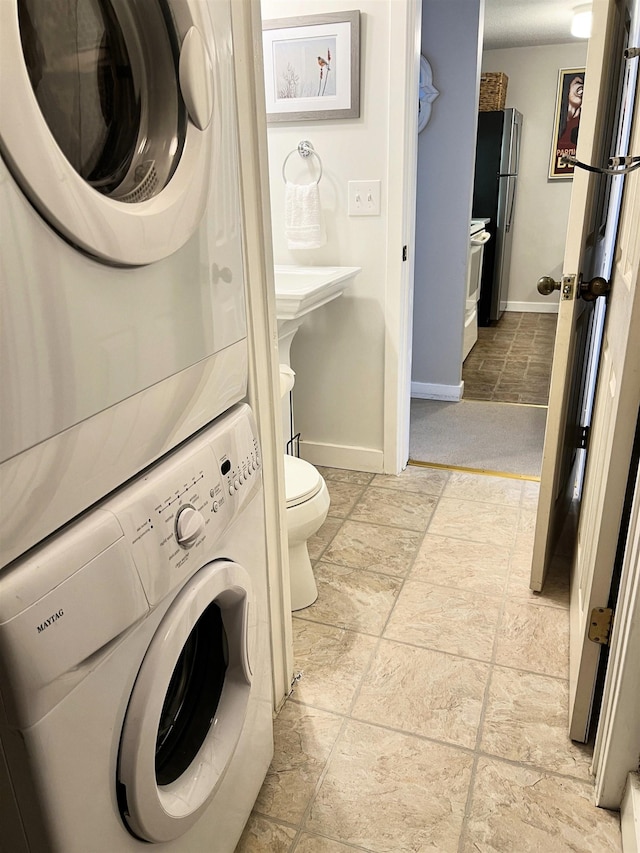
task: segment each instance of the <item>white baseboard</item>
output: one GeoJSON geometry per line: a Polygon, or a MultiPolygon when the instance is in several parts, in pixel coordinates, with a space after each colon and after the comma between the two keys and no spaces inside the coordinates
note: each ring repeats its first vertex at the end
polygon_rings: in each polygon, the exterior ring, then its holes
{"type": "Polygon", "coordinates": [[[316,466],[330,467],[372,473],[384,473],[384,456],[382,451],[373,449],[354,446],[344,446],[304,441],[300,441],[300,456],[307,461],[316,466]]]}
{"type": "Polygon", "coordinates": [[[629,775],[621,806],[621,822],[622,844],[623,853],[640,853],[640,778],[636,772],[629,775]]]}
{"type": "Polygon", "coordinates": [[[559,309],[559,298],[557,299],[551,299],[547,302],[527,302],[507,301],[505,311],[510,312],[539,313],[558,313],[559,309]]]}
{"type": "Polygon", "coordinates": [[[464,384],[462,381],[457,385],[449,385],[414,382],[411,383],[411,396],[415,398],[424,399],[429,399],[458,402],[462,399],[464,384]]]}

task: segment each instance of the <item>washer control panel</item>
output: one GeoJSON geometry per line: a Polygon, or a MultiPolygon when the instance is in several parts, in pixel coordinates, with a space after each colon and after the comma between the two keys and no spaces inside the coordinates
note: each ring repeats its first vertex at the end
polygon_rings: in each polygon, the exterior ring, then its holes
{"type": "Polygon", "coordinates": [[[253,445],[249,448],[245,448],[245,453],[237,459],[235,465],[229,459],[225,459],[221,467],[221,471],[226,477],[226,486],[229,496],[234,497],[243,487],[247,483],[251,484],[251,480],[260,467],[260,459],[258,448],[257,439],[253,436],[253,445]]]}
{"type": "Polygon", "coordinates": [[[4,667],[11,678],[12,690],[4,693],[0,678],[0,690],[8,719],[16,726],[30,727],[59,703],[87,674],[86,660],[144,616],[155,605],[213,559],[230,556],[224,552],[223,536],[244,506],[258,493],[261,484],[260,457],[250,407],[240,404],[108,498],[3,571],[0,577],[0,638],[4,667]]]}
{"type": "Polygon", "coordinates": [[[129,543],[149,603],[154,606],[172,589],[210,560],[220,556],[214,550],[216,543],[246,502],[251,499],[259,487],[261,479],[261,462],[252,414],[248,406],[242,405],[231,411],[150,470],[143,478],[124,490],[104,506],[116,516],[129,543]]]}

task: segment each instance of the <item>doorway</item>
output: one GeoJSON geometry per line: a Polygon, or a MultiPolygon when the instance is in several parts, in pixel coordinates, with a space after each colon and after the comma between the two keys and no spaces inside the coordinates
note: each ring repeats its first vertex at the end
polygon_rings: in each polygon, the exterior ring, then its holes
{"type": "MultiPolygon", "coordinates": [[[[487,30],[482,61],[483,70],[504,71],[508,78],[506,107],[515,106],[524,116],[521,165],[515,214],[511,280],[507,309],[501,320],[488,327],[479,329],[479,339],[464,363],[450,354],[447,377],[438,379],[444,387],[444,395],[432,394],[443,407],[470,411],[472,404],[511,405],[504,419],[509,420],[511,406],[546,407],[555,333],[556,307],[537,294],[536,281],[543,274],[557,278],[561,267],[572,181],[551,181],[548,176],[558,71],[562,67],[583,65],[586,58],[586,41],[549,45],[532,44],[516,47],[511,44],[496,44],[487,30]],[[460,399],[462,403],[441,403],[446,400],[460,399]]],[[[449,311],[442,303],[437,309],[437,320],[423,320],[432,300],[421,301],[420,289],[423,276],[417,267],[414,303],[414,370],[412,386],[430,383],[429,369],[439,354],[417,352],[424,346],[419,336],[430,334],[434,325],[451,323],[447,333],[450,338],[457,332],[452,317],[460,314],[455,295],[447,294],[449,311]],[[420,376],[420,358],[426,367],[420,376]]],[[[434,85],[438,86],[438,73],[444,73],[446,57],[438,56],[438,47],[431,36],[432,22],[427,18],[423,25],[423,52],[436,51],[429,59],[434,69],[434,85]]],[[[459,204],[455,228],[467,228],[473,182],[473,169],[468,168],[468,214],[464,204],[459,204]]],[[[431,121],[423,134],[438,134],[439,99],[434,103],[431,121]]],[[[428,401],[417,401],[413,393],[411,432],[415,411],[429,406],[428,401]]],[[[544,421],[537,431],[538,454],[541,460],[544,431],[544,421]]],[[[450,285],[459,258],[449,257],[450,285]]],[[[479,428],[469,423],[470,440],[474,440],[479,428]]],[[[422,148],[419,153],[418,180],[426,164],[420,162],[422,148]]],[[[457,164],[461,170],[468,167],[462,156],[457,164]]],[[[419,145],[430,147],[434,141],[430,139],[419,145]]],[[[415,458],[410,436],[410,460],[415,458]]],[[[439,144],[441,150],[448,144],[443,137],[439,144]]],[[[422,235],[423,229],[418,221],[417,232],[422,235]]],[[[465,464],[453,458],[451,464],[465,464]]],[[[429,286],[441,287],[439,280],[429,286]]],[[[487,18],[492,9],[487,3],[487,18]]],[[[510,436],[516,445],[519,438],[510,436]]]]}

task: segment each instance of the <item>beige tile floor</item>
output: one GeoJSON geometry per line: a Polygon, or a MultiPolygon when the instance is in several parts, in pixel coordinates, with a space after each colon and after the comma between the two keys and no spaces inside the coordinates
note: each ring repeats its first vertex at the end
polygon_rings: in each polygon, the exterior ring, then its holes
{"type": "Polygon", "coordinates": [[[275,721],[275,757],[236,853],[423,853],[491,853],[565,853],[620,853],[619,815],[593,807],[589,748],[571,743],[567,736],[568,670],[568,587],[558,571],[542,596],[530,592],[527,585],[538,485],[532,482],[423,468],[408,468],[399,478],[323,469],[332,499],[329,518],[310,544],[320,594],[315,605],[293,616],[296,681],[291,694],[275,721]]]}

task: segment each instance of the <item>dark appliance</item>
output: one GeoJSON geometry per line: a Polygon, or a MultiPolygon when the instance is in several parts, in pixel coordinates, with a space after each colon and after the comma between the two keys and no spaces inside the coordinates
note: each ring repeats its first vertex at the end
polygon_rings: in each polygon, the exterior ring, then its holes
{"type": "Polygon", "coordinates": [[[489,218],[486,229],[493,236],[485,248],[478,312],[478,322],[480,326],[488,326],[499,319],[504,311],[507,300],[513,226],[523,115],[515,109],[511,108],[507,110],[479,112],[472,217],[477,218],[489,218]]]}

